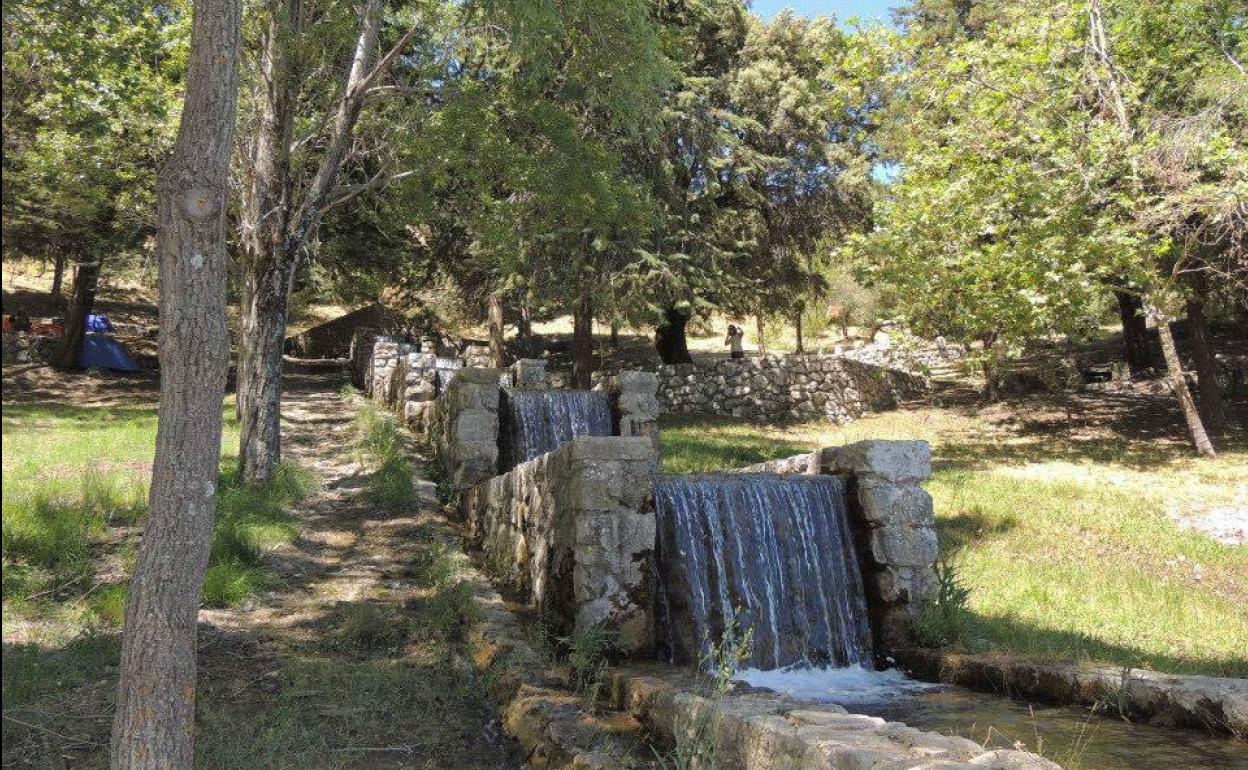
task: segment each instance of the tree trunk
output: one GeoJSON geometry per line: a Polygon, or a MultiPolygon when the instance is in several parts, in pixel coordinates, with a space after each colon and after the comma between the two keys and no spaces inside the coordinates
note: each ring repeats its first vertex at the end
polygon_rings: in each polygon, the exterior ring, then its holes
{"type": "Polygon", "coordinates": [[[577,299],[574,308],[573,352],[573,379],[578,388],[585,389],[591,387],[594,355],[593,344],[593,318],[592,301],[585,293],[577,299]]]}
{"type": "Polygon", "coordinates": [[[1199,454],[1207,456],[1215,456],[1216,452],[1207,434],[1198,410],[1188,388],[1171,330],[1169,317],[1158,308],[1150,308],[1150,315],[1158,332],[1165,361],[1173,390],[1178,401],[1194,445],[1199,454]]]}
{"type": "Polygon", "coordinates": [[[59,298],[62,293],[63,281],[65,269],[65,257],[63,253],[58,252],[54,259],[54,269],[50,295],[55,298],[59,298]]]}
{"type": "Polygon", "coordinates": [[[767,355],[765,332],[765,321],[761,313],[756,316],[756,327],[758,342],[758,351],[760,355],[767,355]]]}
{"type": "Polygon", "coordinates": [[[490,357],[492,366],[500,369],[506,366],[504,340],[504,309],[502,299],[498,294],[490,293],[488,301],[488,324],[490,357]]]}
{"type": "MultiPolygon", "coordinates": [[[[389,67],[418,28],[413,27],[373,66],[382,15],[382,0],[368,0],[362,11],[361,25],[342,96],[338,101],[323,157],[298,206],[294,209],[290,184],[288,146],[296,99],[272,84],[257,140],[257,153],[253,160],[257,180],[251,199],[252,239],[248,277],[251,301],[245,308],[238,377],[238,392],[241,429],[240,476],[248,485],[268,483],[280,458],[281,362],[290,294],[301,251],[321,220],[351,147],[355,127],[370,83],[389,67]],[[269,228],[266,218],[271,216],[281,225],[269,228]],[[260,152],[266,141],[270,143],[268,152],[260,152]]],[[[273,10],[269,44],[273,47],[261,62],[285,83],[298,82],[289,46],[302,25],[300,0],[287,0],[273,10]],[[284,24],[291,24],[292,34],[282,34],[284,24]]]]}
{"type": "Polygon", "coordinates": [[[655,337],[655,346],[661,360],[665,364],[679,364],[692,363],[692,358],[688,350],[686,328],[691,316],[675,308],[668,308],[664,314],[664,322],[656,328],[655,337]]]}
{"type": "Polygon", "coordinates": [[[612,351],[618,351],[620,346],[620,340],[619,335],[620,329],[620,325],[618,321],[613,320],[610,325],[610,344],[612,351]]]}
{"type": "Polygon", "coordinates": [[[221,410],[228,364],[228,336],[225,311],[227,265],[225,227],[228,176],[237,101],[241,13],[240,0],[195,0],[186,97],[176,144],[159,177],[157,241],[161,275],[159,353],[162,383],[147,523],[127,598],[116,711],[113,723],[111,766],[116,770],[191,768],[193,763],[197,615],[211,543],[221,439],[221,410]]]}
{"type": "Polygon", "coordinates": [[[1190,329],[1192,358],[1197,377],[1200,398],[1199,405],[1204,426],[1209,433],[1216,435],[1222,432],[1225,426],[1225,417],[1220,389],[1218,384],[1216,359],[1209,338],[1208,322],[1205,313],[1205,295],[1199,291],[1187,302],[1187,314],[1190,329]]]}
{"type": "Polygon", "coordinates": [[[533,337],[530,308],[526,305],[522,304],[519,309],[517,321],[517,337],[520,344],[520,348],[525,356],[533,356],[535,352],[533,342],[533,337]]]}
{"type": "Polygon", "coordinates": [[[1133,376],[1143,376],[1153,367],[1153,361],[1150,349],[1142,299],[1136,294],[1115,289],[1114,293],[1118,303],[1124,343],[1124,358],[1133,376]]]}
{"type": "Polygon", "coordinates": [[[64,327],[64,331],[57,355],[57,367],[64,369],[79,368],[85,338],[87,318],[92,313],[97,287],[100,265],[100,259],[92,259],[78,265],[74,286],[74,293],[64,327]]]}
{"type": "Polygon", "coordinates": [[[270,262],[261,274],[248,276],[249,287],[247,292],[250,302],[243,310],[243,339],[240,350],[237,396],[240,406],[240,428],[239,477],[247,485],[262,486],[270,481],[281,458],[280,419],[282,360],[290,294],[295,269],[294,258],[279,258],[270,262]]]}
{"type": "Polygon", "coordinates": [[[799,307],[794,317],[795,339],[795,353],[804,353],[803,329],[802,322],[802,308],[799,307]]]}

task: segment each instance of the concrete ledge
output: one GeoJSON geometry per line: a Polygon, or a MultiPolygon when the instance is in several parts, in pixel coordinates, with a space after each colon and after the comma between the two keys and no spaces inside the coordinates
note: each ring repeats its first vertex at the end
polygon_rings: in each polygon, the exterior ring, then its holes
{"type": "Polygon", "coordinates": [[[714,746],[716,766],[724,770],[846,770],[920,768],[927,770],[981,769],[1008,770],[1060,770],[1059,766],[1035,754],[1020,751],[987,750],[970,740],[929,733],[874,717],[851,714],[839,706],[803,704],[776,694],[754,692],[734,694],[716,700],[699,693],[688,673],[670,666],[651,665],[620,668],[613,673],[612,694],[617,707],[632,714],[657,736],[672,745],[680,741],[703,740],[714,746]]]}
{"type": "Polygon", "coordinates": [[[896,660],[920,679],[959,685],[967,688],[1027,697],[1053,703],[1104,707],[1157,725],[1197,727],[1216,733],[1227,733],[1240,737],[1248,737],[1248,680],[1186,675],[1169,675],[1146,670],[1109,667],[1082,667],[1073,663],[1039,663],[1005,657],[984,657],[919,648],[905,648],[894,652],[896,660]]]}

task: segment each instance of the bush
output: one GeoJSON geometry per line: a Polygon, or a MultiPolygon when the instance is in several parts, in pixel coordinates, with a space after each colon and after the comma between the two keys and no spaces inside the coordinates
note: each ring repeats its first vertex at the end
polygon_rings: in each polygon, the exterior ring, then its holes
{"type": "Polygon", "coordinates": [[[603,687],[609,656],[618,651],[618,636],[615,631],[602,624],[598,624],[590,628],[574,632],[569,636],[560,638],[559,642],[566,648],[567,654],[566,661],[569,668],[571,685],[591,708],[596,702],[603,687]]]}

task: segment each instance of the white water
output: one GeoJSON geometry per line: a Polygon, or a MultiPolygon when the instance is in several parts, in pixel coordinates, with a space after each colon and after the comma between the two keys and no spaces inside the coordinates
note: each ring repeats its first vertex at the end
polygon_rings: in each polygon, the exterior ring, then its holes
{"type": "Polygon", "coordinates": [[[854,665],[839,668],[794,666],[769,670],[743,669],[733,678],[755,687],[766,688],[799,700],[835,703],[849,702],[856,703],[891,700],[912,693],[942,689],[941,686],[911,679],[897,669],[877,671],[854,665]]]}

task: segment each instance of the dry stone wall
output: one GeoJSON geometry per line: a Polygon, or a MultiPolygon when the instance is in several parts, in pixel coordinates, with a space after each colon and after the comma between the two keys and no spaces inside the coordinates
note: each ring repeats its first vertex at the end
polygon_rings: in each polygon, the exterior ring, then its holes
{"type": "Polygon", "coordinates": [[[879,366],[836,355],[783,355],[773,355],[688,364],[661,366],[658,371],[658,401],[663,412],[679,414],[716,414],[762,421],[781,422],[821,418],[844,423],[869,411],[894,407],[899,401],[920,394],[928,385],[923,377],[903,370],[879,366]]]}
{"type": "Polygon", "coordinates": [[[605,624],[617,631],[621,649],[638,654],[651,648],[653,634],[651,614],[651,562],[655,539],[652,489],[658,457],[648,437],[579,437],[559,449],[518,466],[466,491],[461,499],[461,512],[467,523],[470,543],[483,551],[488,570],[497,582],[525,602],[536,606],[559,634],[605,624]]]}

